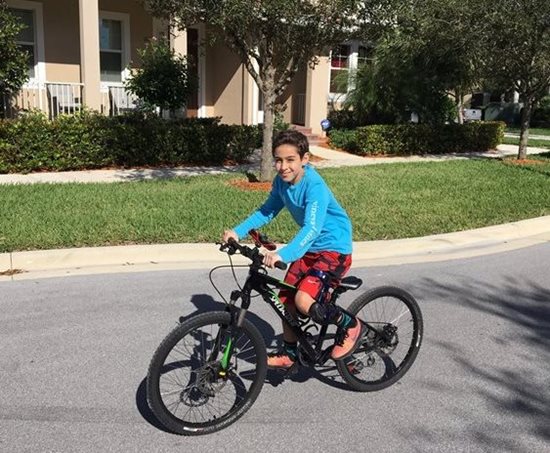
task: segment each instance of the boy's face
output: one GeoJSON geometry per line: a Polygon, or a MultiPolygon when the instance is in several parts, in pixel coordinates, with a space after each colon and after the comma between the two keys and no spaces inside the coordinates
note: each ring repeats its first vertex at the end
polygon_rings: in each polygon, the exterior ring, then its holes
{"type": "Polygon", "coordinates": [[[296,146],[288,144],[284,144],[277,147],[274,151],[273,156],[274,154],[275,167],[280,177],[286,182],[290,184],[296,184],[303,177],[304,171],[304,167],[309,161],[309,153],[307,153],[301,158],[296,146]]]}

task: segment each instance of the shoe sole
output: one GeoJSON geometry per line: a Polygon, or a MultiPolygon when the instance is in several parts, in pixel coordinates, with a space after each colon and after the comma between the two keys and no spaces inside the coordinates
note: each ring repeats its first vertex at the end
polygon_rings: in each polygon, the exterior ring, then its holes
{"type": "Polygon", "coordinates": [[[367,327],[360,321],[357,322],[361,322],[361,330],[359,334],[358,338],[354,346],[345,354],[340,357],[337,358],[331,357],[335,361],[344,359],[352,355],[359,346],[362,338],[363,338],[367,330],[367,327]]]}

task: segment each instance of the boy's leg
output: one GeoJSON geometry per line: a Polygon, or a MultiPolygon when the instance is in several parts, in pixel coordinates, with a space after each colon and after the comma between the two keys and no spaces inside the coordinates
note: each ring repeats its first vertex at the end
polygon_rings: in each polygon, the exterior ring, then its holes
{"type": "MultiPolygon", "coordinates": [[[[297,308],[301,313],[309,315],[312,320],[321,324],[334,324],[339,327],[331,356],[335,360],[342,359],[352,354],[364,332],[364,326],[355,318],[344,312],[340,307],[327,304],[323,301],[317,301],[323,286],[321,279],[314,273],[309,273],[299,283],[295,301],[297,308]]],[[[310,270],[321,271],[330,275],[334,287],[347,272],[351,265],[351,255],[343,255],[336,252],[319,252],[310,270]]]]}
{"type": "MultiPolygon", "coordinates": [[[[297,337],[285,321],[282,322],[283,332],[283,348],[279,351],[273,354],[268,354],[268,367],[277,368],[289,368],[294,364],[297,358],[297,337]]],[[[295,286],[300,281],[307,271],[313,261],[307,255],[303,258],[292,263],[288,270],[284,280],[287,284],[295,286]]],[[[295,301],[296,292],[285,290],[284,289],[279,292],[279,299],[285,306],[288,312],[295,317],[297,316],[295,301]]]]}

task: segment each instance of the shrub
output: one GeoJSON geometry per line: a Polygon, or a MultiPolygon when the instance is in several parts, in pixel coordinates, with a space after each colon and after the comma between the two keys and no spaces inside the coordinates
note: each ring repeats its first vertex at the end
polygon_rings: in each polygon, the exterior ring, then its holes
{"type": "Polygon", "coordinates": [[[538,104],[538,105],[533,112],[531,120],[531,126],[536,127],[550,128],[550,96],[545,96],[538,104]]]}
{"type": "Polygon", "coordinates": [[[419,124],[381,125],[365,126],[356,130],[356,136],[358,147],[358,154],[364,155],[383,154],[404,155],[409,154],[433,154],[453,152],[469,152],[486,151],[494,148],[503,141],[505,123],[499,122],[473,122],[462,125],[456,124],[435,125],[419,124]]]}
{"type": "Polygon", "coordinates": [[[55,171],[97,168],[114,165],[122,167],[194,164],[198,165],[221,164],[227,161],[240,162],[246,161],[255,148],[261,146],[261,132],[257,126],[222,125],[219,118],[164,120],[155,115],[139,112],[112,118],[85,111],[74,116],[61,116],[52,121],[48,120],[43,113],[32,112],[17,119],[0,121],[0,173],[25,172],[45,170],[55,171]]]}
{"type": "Polygon", "coordinates": [[[153,38],[143,49],[137,50],[142,62],[141,67],[134,70],[133,76],[125,82],[125,87],[145,103],[149,107],[157,106],[162,110],[175,110],[186,105],[189,97],[196,89],[196,82],[188,66],[186,58],[177,55],[166,40],[153,38]]]}
{"type": "Polygon", "coordinates": [[[28,54],[21,47],[18,43],[18,35],[25,27],[17,17],[10,10],[5,2],[0,2],[0,116],[4,116],[4,98],[8,98],[18,92],[22,86],[28,79],[28,54]]]}
{"type": "Polygon", "coordinates": [[[357,119],[354,111],[350,110],[331,110],[328,114],[327,119],[330,121],[332,129],[354,129],[361,125],[357,119]]]}
{"type": "Polygon", "coordinates": [[[356,132],[355,130],[341,129],[334,129],[329,131],[329,142],[332,147],[343,149],[350,152],[355,153],[359,153],[359,147],[357,141],[356,132]]]}

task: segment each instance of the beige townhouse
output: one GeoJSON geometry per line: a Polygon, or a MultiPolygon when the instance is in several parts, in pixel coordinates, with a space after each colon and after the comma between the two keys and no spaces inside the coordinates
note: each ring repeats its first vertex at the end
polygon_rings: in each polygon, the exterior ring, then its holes
{"type": "MultiPolygon", "coordinates": [[[[200,43],[206,38],[208,31],[204,25],[190,28],[183,32],[170,30],[167,24],[151,16],[137,0],[7,0],[7,4],[27,27],[19,35],[19,44],[29,52],[29,80],[19,94],[7,108],[13,115],[19,109],[41,109],[51,117],[80,110],[84,105],[108,115],[115,115],[135,107],[135,100],[124,88],[124,81],[129,75],[128,67],[135,67],[139,64],[137,51],[151,38],[169,35],[171,44],[175,51],[190,58],[198,77],[199,87],[187,108],[186,115],[200,117],[219,116],[227,124],[257,124],[263,121],[262,99],[256,84],[235,55],[220,42],[212,47],[200,48],[200,43]]],[[[295,77],[281,99],[285,105],[284,118],[286,122],[311,128],[315,132],[321,132],[320,123],[332,103],[340,102],[349,85],[335,82],[339,74],[349,75],[367,56],[367,48],[353,42],[341,45],[328,54],[319,58],[320,62],[314,69],[304,67],[295,77]]]]}

